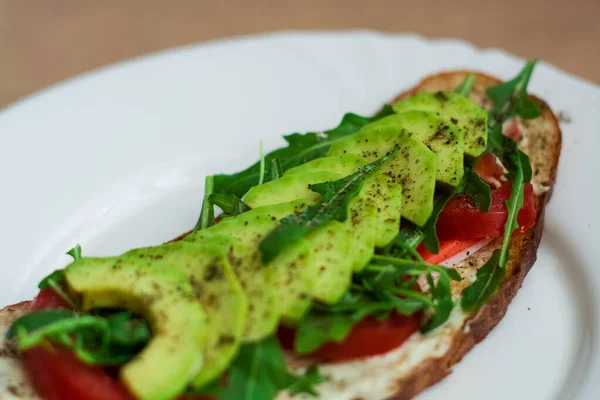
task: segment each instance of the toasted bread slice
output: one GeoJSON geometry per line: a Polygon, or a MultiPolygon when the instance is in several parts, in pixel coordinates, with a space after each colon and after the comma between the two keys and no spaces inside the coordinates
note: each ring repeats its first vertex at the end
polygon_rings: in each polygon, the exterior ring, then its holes
{"type": "MultiPolygon", "coordinates": [[[[534,172],[533,181],[536,197],[537,220],[533,228],[523,234],[516,234],[511,241],[509,262],[507,266],[507,278],[491,301],[475,313],[470,315],[457,308],[444,326],[427,335],[416,333],[401,347],[385,355],[358,361],[320,366],[327,380],[318,387],[320,398],[330,400],[372,400],[386,398],[398,400],[407,400],[442,379],[451,372],[451,368],[476,344],[483,340],[502,318],[529,270],[535,262],[544,222],[544,208],[550,196],[554,185],[561,147],[561,134],[557,119],[546,103],[539,99],[532,97],[541,107],[541,116],[534,120],[519,121],[521,135],[517,140],[521,149],[529,155],[534,172]]],[[[0,348],[0,399],[13,400],[18,399],[33,400],[38,398],[31,389],[13,351],[6,345],[0,348]]],[[[450,91],[461,83],[471,71],[451,71],[428,77],[411,89],[400,94],[394,102],[420,92],[450,91]]],[[[492,241],[456,266],[464,280],[453,285],[453,294],[458,297],[464,287],[473,281],[477,268],[484,264],[493,250],[499,246],[499,241],[492,241]]],[[[502,81],[482,73],[476,73],[476,79],[470,99],[487,109],[491,104],[485,94],[485,89],[502,81]]],[[[0,310],[0,336],[14,320],[28,310],[30,303],[25,302],[0,310]]],[[[290,359],[290,367],[303,368],[302,362],[290,359]]],[[[283,393],[278,396],[278,400],[292,399],[290,395],[283,393]]],[[[310,398],[296,394],[293,399],[310,398]]]]}

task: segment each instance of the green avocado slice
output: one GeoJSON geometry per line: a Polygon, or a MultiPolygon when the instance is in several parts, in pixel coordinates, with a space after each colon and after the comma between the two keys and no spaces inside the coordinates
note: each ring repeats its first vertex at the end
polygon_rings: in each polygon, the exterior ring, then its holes
{"type": "Polygon", "coordinates": [[[455,188],[461,181],[464,172],[463,168],[464,162],[464,144],[463,135],[460,129],[451,123],[447,122],[434,113],[427,111],[413,110],[389,116],[365,126],[352,140],[364,142],[364,147],[373,149],[369,144],[376,138],[377,143],[385,148],[390,148],[403,136],[412,136],[426,145],[437,157],[437,161],[435,177],[437,181],[455,188]]]}
{"type": "MultiPolygon", "coordinates": [[[[345,240],[351,241],[351,236],[355,237],[350,250],[349,263],[350,267],[346,263],[335,266],[331,273],[337,274],[346,268],[360,270],[367,264],[374,253],[374,249],[377,238],[377,226],[379,219],[376,202],[368,196],[366,191],[362,191],[359,195],[348,204],[351,217],[345,222],[348,232],[345,236],[345,240]],[[364,196],[364,201],[357,201],[364,196]]],[[[289,200],[304,200],[312,204],[320,201],[320,195],[310,190],[310,185],[340,179],[344,176],[333,171],[310,171],[303,173],[289,173],[278,179],[251,189],[245,199],[246,204],[252,207],[270,207],[280,203],[282,199],[289,200]]],[[[317,262],[322,265],[330,255],[322,251],[317,256],[317,262]]],[[[320,296],[325,291],[317,289],[318,301],[329,302],[328,296],[320,296]]],[[[338,242],[334,240],[328,250],[335,254],[338,242]]],[[[314,238],[309,235],[306,239],[314,247],[319,245],[314,238]]],[[[373,182],[370,176],[366,181],[373,182]]],[[[368,183],[363,186],[368,187],[372,183],[368,183]]],[[[338,244],[344,247],[344,242],[338,244]]],[[[344,237],[339,235],[337,237],[341,239],[344,237]]],[[[323,279],[325,283],[329,279],[323,279]]]]}
{"type": "MultiPolygon", "coordinates": [[[[395,238],[399,232],[401,215],[402,199],[402,186],[376,171],[370,176],[366,178],[359,196],[371,199],[377,209],[377,215],[378,221],[375,234],[375,246],[383,247],[395,238]]],[[[354,154],[345,154],[341,155],[319,158],[293,168],[285,172],[285,176],[307,174],[317,172],[333,172],[343,176],[348,176],[364,165],[368,163],[366,159],[354,154]]]]}
{"type": "MultiPolygon", "coordinates": [[[[280,317],[289,322],[293,322],[302,317],[311,304],[316,271],[311,261],[313,254],[313,248],[307,244],[306,239],[298,242],[277,257],[268,266],[263,266],[259,263],[253,270],[263,270],[268,274],[267,283],[275,289],[275,304],[264,305],[272,309],[278,308],[280,317]]],[[[308,201],[299,201],[278,204],[270,207],[260,207],[234,217],[226,218],[218,224],[210,228],[189,236],[186,240],[196,239],[216,234],[233,238],[246,249],[253,259],[260,260],[258,249],[260,243],[266,234],[277,226],[281,218],[302,209],[308,205],[308,201]]],[[[248,264],[243,262],[239,269],[241,270],[256,263],[248,264]]],[[[252,313],[252,295],[248,293],[250,301],[250,313],[252,313]]],[[[242,283],[246,280],[240,276],[242,283]]],[[[257,286],[256,290],[263,290],[257,286]]]]}
{"type": "MultiPolygon", "coordinates": [[[[431,214],[433,209],[433,201],[436,179],[437,156],[424,144],[411,135],[396,134],[391,141],[390,137],[370,134],[362,135],[362,129],[359,133],[334,142],[329,151],[328,156],[339,156],[347,154],[359,155],[369,162],[373,162],[396,147],[397,151],[392,158],[378,170],[378,174],[385,177],[387,181],[382,183],[392,187],[399,184],[402,188],[402,216],[420,226],[424,225],[431,214]]],[[[367,124],[363,129],[368,128],[367,124]]]]}
{"type": "Polygon", "coordinates": [[[479,157],[485,150],[487,145],[487,125],[488,115],[487,111],[483,109],[460,94],[451,92],[437,92],[435,93],[420,93],[393,105],[394,112],[401,113],[408,111],[417,110],[434,112],[447,122],[456,125],[462,132],[464,139],[464,154],[473,158],[479,157]]]}
{"type": "Polygon", "coordinates": [[[199,373],[203,364],[203,354],[208,330],[206,316],[196,297],[186,274],[166,263],[153,262],[151,266],[146,261],[124,260],[113,258],[82,258],[69,265],[65,271],[66,284],[71,292],[81,296],[83,309],[87,311],[98,308],[124,308],[135,312],[145,317],[151,328],[153,335],[146,347],[132,360],[119,369],[120,379],[135,397],[142,400],[170,400],[183,393],[193,377],[199,373]]]}
{"type": "Polygon", "coordinates": [[[158,246],[131,250],[120,257],[124,260],[137,259],[145,260],[151,263],[156,260],[167,263],[180,270],[187,275],[197,297],[202,305],[208,319],[208,328],[204,367],[192,382],[192,386],[199,387],[216,378],[224,371],[239,349],[241,339],[246,322],[248,306],[246,296],[229,262],[227,253],[229,249],[220,245],[219,240],[206,240],[196,243],[179,241],[158,246]]]}

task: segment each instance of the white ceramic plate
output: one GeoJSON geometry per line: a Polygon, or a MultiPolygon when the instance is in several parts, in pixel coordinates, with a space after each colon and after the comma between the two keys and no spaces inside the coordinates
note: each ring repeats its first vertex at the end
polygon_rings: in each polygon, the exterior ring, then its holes
{"type": "MultiPolygon", "coordinates": [[[[98,70],[53,87],[0,112],[0,249],[0,306],[33,297],[39,278],[69,262],[65,251],[80,242],[85,255],[113,255],[135,246],[159,244],[192,227],[199,213],[205,174],[237,171],[258,158],[258,141],[263,138],[267,151],[282,144],[281,134],[297,131],[322,130],[336,125],[345,111],[368,114],[425,75],[445,69],[472,67],[504,78],[515,76],[524,61],[500,51],[481,51],[456,40],[427,41],[415,36],[355,32],[347,33],[288,33],[230,40],[176,49],[98,70]]],[[[600,169],[600,112],[600,88],[541,62],[534,75],[530,90],[570,117],[572,122],[563,125],[563,148],[557,185],[546,215],[546,227],[537,262],[499,326],[456,367],[452,376],[421,395],[418,399],[600,399],[600,267],[595,256],[600,240],[600,192],[596,175],[600,169]]]]}

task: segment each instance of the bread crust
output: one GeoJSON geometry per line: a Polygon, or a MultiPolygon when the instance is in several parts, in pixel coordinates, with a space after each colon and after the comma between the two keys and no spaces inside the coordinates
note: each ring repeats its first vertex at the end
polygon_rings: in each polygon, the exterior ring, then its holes
{"type": "MultiPolygon", "coordinates": [[[[461,361],[465,354],[485,338],[504,316],[510,303],[521,286],[524,279],[536,260],[537,251],[543,231],[545,206],[551,195],[555,180],[561,146],[561,134],[557,118],[543,100],[531,96],[539,104],[542,113],[539,126],[528,125],[526,133],[538,130],[543,140],[539,140],[535,133],[531,133],[528,142],[519,142],[521,149],[530,155],[535,176],[539,177],[540,184],[547,189],[536,196],[537,219],[533,228],[523,234],[514,234],[510,247],[510,257],[507,267],[507,277],[494,297],[476,313],[469,317],[453,339],[448,351],[441,357],[431,358],[423,362],[409,374],[398,379],[395,384],[396,392],[390,399],[399,400],[408,400],[450,374],[452,366],[461,361]]],[[[392,102],[409,97],[419,92],[433,92],[443,90],[453,90],[469,73],[475,73],[476,79],[470,99],[487,109],[491,105],[485,94],[485,89],[502,81],[488,75],[467,70],[443,72],[426,78],[415,86],[397,96],[392,102]]],[[[29,310],[31,303],[26,301],[0,309],[0,335],[17,318],[29,310]]],[[[0,357],[14,357],[13,351],[4,343],[0,350],[0,357]]],[[[172,240],[181,240],[187,233],[172,240]]],[[[363,400],[358,397],[352,400],[363,400]]]]}

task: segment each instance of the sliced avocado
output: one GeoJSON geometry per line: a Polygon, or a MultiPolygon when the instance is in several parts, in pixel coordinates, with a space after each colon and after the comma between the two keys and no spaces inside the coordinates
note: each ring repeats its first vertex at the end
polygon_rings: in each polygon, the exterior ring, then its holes
{"type": "Polygon", "coordinates": [[[190,234],[183,240],[187,242],[200,243],[204,241],[215,242],[228,251],[228,258],[247,298],[248,310],[245,324],[242,335],[242,342],[253,342],[258,341],[273,334],[277,328],[280,318],[279,312],[274,305],[276,301],[276,291],[273,283],[274,278],[272,269],[263,268],[257,251],[242,244],[230,237],[221,235],[207,229],[190,234]]]}
{"type": "Polygon", "coordinates": [[[319,194],[310,190],[309,185],[336,180],[342,177],[337,174],[329,172],[314,172],[309,174],[289,176],[284,176],[278,179],[251,188],[245,196],[244,201],[249,207],[254,208],[266,205],[271,205],[288,202],[301,198],[313,202],[317,202],[320,198],[319,194]]]}
{"type": "Polygon", "coordinates": [[[199,387],[219,376],[226,368],[239,349],[241,339],[246,320],[248,305],[246,297],[238,280],[228,260],[228,248],[221,246],[218,238],[195,243],[179,241],[158,246],[132,250],[119,257],[124,260],[139,258],[151,262],[157,260],[168,263],[186,274],[207,316],[208,326],[204,365],[202,369],[192,382],[192,386],[199,387]]]}
{"type": "Polygon", "coordinates": [[[348,225],[337,221],[332,221],[325,226],[320,228],[308,236],[307,240],[311,246],[314,246],[313,262],[317,270],[317,274],[315,284],[313,291],[313,297],[321,302],[328,304],[333,304],[337,302],[348,289],[351,283],[353,259],[348,255],[351,253],[353,234],[348,230],[348,225]]]}
{"type": "MultiPolygon", "coordinates": [[[[273,207],[281,203],[282,198],[288,200],[293,199],[304,200],[312,204],[320,201],[320,195],[310,190],[310,185],[318,183],[340,179],[345,175],[324,171],[316,171],[303,173],[292,173],[255,188],[268,187],[267,190],[257,190],[251,193],[245,199],[250,207],[273,207]]],[[[355,238],[350,257],[353,261],[355,271],[364,267],[374,253],[374,246],[377,236],[377,225],[379,221],[376,205],[360,204],[360,209],[365,214],[359,215],[358,209],[352,210],[352,204],[357,205],[357,201],[351,201],[350,206],[350,214],[356,215],[352,222],[349,218],[346,223],[355,238]],[[375,226],[363,227],[356,223],[358,220],[361,224],[369,223],[375,226]]],[[[328,258],[326,254],[321,253],[319,257],[328,258]]],[[[364,194],[362,190],[358,198],[364,194]]],[[[311,240],[310,235],[307,240],[311,240]]]]}
{"type": "MultiPolygon", "coordinates": [[[[375,235],[375,245],[379,247],[384,247],[399,234],[402,200],[402,187],[386,176],[376,172],[366,178],[359,196],[365,196],[371,198],[374,202],[377,208],[378,222],[375,235]]],[[[286,171],[285,175],[298,175],[320,171],[335,172],[342,176],[347,176],[351,174],[361,167],[368,163],[366,159],[358,155],[352,154],[342,154],[344,155],[325,157],[316,159],[286,171]]]]}
{"type": "Polygon", "coordinates": [[[475,158],[479,156],[485,151],[487,144],[487,123],[488,115],[486,111],[460,94],[451,92],[438,92],[436,93],[420,93],[393,105],[394,112],[401,113],[413,110],[420,110],[438,113],[441,118],[459,127],[463,133],[464,141],[464,153],[468,156],[475,158]]]}
{"type": "MultiPolygon", "coordinates": [[[[316,267],[311,261],[313,253],[312,247],[307,244],[306,240],[302,240],[291,246],[263,268],[273,273],[272,282],[276,291],[276,301],[281,317],[287,321],[292,322],[302,317],[309,307],[312,299],[312,293],[316,277],[316,267]]],[[[214,234],[229,236],[233,238],[250,251],[258,254],[258,247],[264,236],[278,225],[280,218],[291,214],[307,206],[308,202],[303,200],[266,207],[260,207],[246,212],[235,217],[229,218],[210,228],[196,233],[199,237],[214,234]]]]}
{"type": "MultiPolygon", "coordinates": [[[[375,136],[377,143],[387,142],[382,147],[391,148],[401,138],[406,135],[411,135],[423,143],[437,155],[436,181],[455,187],[460,183],[463,175],[464,155],[464,148],[463,135],[459,128],[453,124],[445,121],[433,112],[414,110],[389,116],[367,125],[356,134],[355,140],[362,140],[367,148],[367,143],[373,143],[375,136]]],[[[375,150],[372,146],[370,150],[375,150]]]]}
{"type": "Polygon", "coordinates": [[[119,373],[121,379],[129,390],[138,400],[170,400],[181,394],[192,379],[201,370],[203,362],[202,354],[206,344],[207,327],[206,316],[196,297],[186,274],[168,264],[154,263],[149,267],[147,262],[131,260],[126,261],[113,258],[83,258],[76,261],[65,269],[65,276],[68,289],[81,297],[83,310],[99,308],[127,308],[145,317],[150,325],[153,335],[149,343],[133,360],[122,366],[119,373]]]}
{"type": "Polygon", "coordinates": [[[353,271],[358,272],[365,268],[373,256],[375,248],[377,222],[378,220],[377,207],[373,200],[367,197],[358,196],[350,200],[349,205],[349,215],[346,224],[352,233],[354,240],[348,257],[351,258],[353,271]]]}
{"type": "Polygon", "coordinates": [[[397,184],[402,185],[402,216],[420,226],[424,225],[431,214],[433,209],[433,198],[435,189],[437,157],[427,146],[412,136],[406,135],[398,136],[396,140],[370,135],[364,136],[359,133],[334,142],[329,151],[328,156],[337,156],[345,154],[353,154],[361,156],[370,162],[375,161],[394,148],[398,148],[391,160],[381,167],[378,173],[389,178],[388,185],[397,184]]]}

